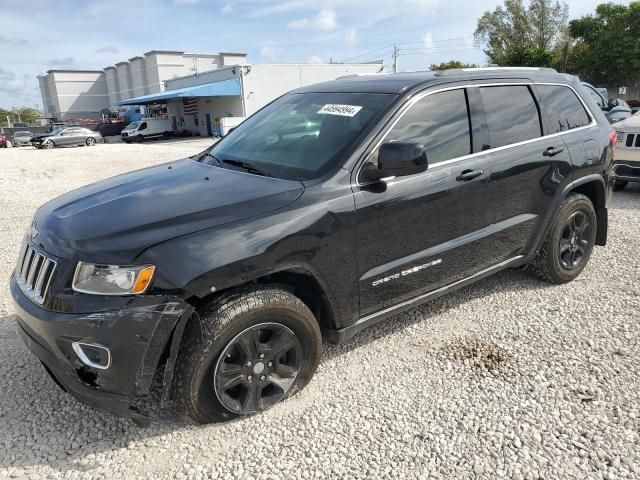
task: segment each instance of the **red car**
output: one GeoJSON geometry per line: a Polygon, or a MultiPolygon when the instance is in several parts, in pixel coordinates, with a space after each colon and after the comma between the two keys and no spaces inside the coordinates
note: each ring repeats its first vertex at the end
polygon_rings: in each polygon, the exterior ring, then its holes
{"type": "Polygon", "coordinates": [[[7,148],[7,142],[6,137],[4,134],[0,134],[0,148],[7,148]]]}

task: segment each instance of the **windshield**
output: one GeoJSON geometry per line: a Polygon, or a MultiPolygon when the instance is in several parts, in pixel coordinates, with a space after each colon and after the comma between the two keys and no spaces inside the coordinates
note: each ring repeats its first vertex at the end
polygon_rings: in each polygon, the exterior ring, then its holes
{"type": "Polygon", "coordinates": [[[252,166],[273,176],[286,179],[309,180],[325,174],[339,163],[362,135],[372,126],[396,96],[385,94],[357,93],[304,93],[285,95],[246,120],[231,133],[211,148],[210,155],[202,155],[201,161],[214,165],[240,165],[248,169],[252,166]]]}
{"type": "Polygon", "coordinates": [[[136,121],[135,121],[126,126],[125,130],[136,130],[141,123],[142,122],[136,121]]]}
{"type": "Polygon", "coordinates": [[[57,135],[63,131],[64,129],[64,127],[59,127],[51,131],[51,135],[57,135]]]}

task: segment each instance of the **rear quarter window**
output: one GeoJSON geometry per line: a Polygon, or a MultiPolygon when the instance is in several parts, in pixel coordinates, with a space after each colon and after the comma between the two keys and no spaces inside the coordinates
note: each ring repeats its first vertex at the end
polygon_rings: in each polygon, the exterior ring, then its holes
{"type": "Polygon", "coordinates": [[[542,132],[538,108],[529,87],[525,85],[519,86],[502,86],[480,87],[479,91],[481,96],[489,132],[490,148],[496,148],[540,137],[542,132]]]}
{"type": "Polygon", "coordinates": [[[582,103],[576,95],[569,87],[558,85],[537,85],[536,87],[541,97],[543,107],[546,112],[550,122],[547,128],[549,134],[557,133],[589,125],[591,123],[591,119],[582,103]]]}

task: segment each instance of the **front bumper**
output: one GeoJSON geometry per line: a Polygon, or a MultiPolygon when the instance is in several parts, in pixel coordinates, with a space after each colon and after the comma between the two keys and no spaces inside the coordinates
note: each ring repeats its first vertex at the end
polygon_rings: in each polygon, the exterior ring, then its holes
{"type": "Polygon", "coordinates": [[[615,159],[613,163],[613,176],[614,180],[636,182],[640,182],[640,154],[639,156],[640,150],[638,150],[635,156],[629,155],[619,155],[617,150],[615,159]]]}
{"type": "Polygon", "coordinates": [[[125,309],[89,314],[73,314],[54,312],[41,308],[25,296],[12,275],[10,282],[10,288],[20,333],[29,350],[37,356],[57,383],[81,402],[96,408],[108,411],[118,416],[141,420],[145,416],[138,410],[136,403],[139,398],[149,393],[152,381],[162,355],[177,324],[190,307],[180,299],[163,296],[133,297],[125,309]],[[108,369],[102,370],[85,365],[72,348],[72,342],[79,342],[102,345],[110,350],[112,361],[108,369]]]}

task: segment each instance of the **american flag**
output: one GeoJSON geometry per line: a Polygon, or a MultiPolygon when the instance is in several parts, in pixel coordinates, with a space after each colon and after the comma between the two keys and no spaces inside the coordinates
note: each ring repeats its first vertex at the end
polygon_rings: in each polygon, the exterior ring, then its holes
{"type": "Polygon", "coordinates": [[[197,114],[198,112],[198,105],[197,98],[183,98],[183,106],[184,114],[186,115],[197,114]]]}

